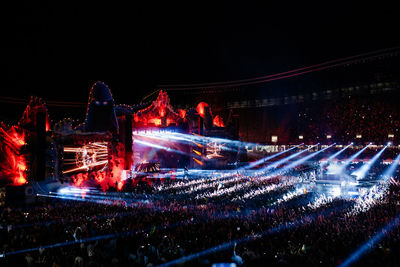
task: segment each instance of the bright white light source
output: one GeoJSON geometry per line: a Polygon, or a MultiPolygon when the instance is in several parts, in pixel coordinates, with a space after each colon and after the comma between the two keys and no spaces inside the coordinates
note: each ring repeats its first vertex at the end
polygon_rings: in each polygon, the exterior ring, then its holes
{"type": "Polygon", "coordinates": [[[328,138],[326,139],[329,139],[333,136],[330,135],[325,136],[328,138]]]}
{"type": "Polygon", "coordinates": [[[65,187],[58,190],[58,192],[59,195],[72,195],[86,193],[89,191],[87,188],[68,187],[67,187],[65,187]]]}
{"type": "Polygon", "coordinates": [[[299,139],[303,140],[301,139],[303,139],[303,135],[299,135],[299,139]]]}
{"type": "Polygon", "coordinates": [[[278,136],[273,135],[272,137],[271,135],[271,141],[273,142],[277,142],[278,140],[278,136]]]}
{"type": "Polygon", "coordinates": [[[332,197],[337,197],[341,195],[341,189],[340,187],[336,187],[332,189],[332,197]]]}
{"type": "Polygon", "coordinates": [[[327,167],[327,174],[336,175],[341,174],[343,170],[342,166],[340,165],[336,162],[334,162],[330,163],[327,167]]]}
{"type": "Polygon", "coordinates": [[[358,134],[357,133],[356,138],[361,139],[362,137],[362,135],[361,134],[358,134]]]}

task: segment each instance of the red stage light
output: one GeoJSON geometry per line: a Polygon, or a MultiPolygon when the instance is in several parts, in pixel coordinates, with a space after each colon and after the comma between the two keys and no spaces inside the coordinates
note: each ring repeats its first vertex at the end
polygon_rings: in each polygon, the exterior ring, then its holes
{"type": "Polygon", "coordinates": [[[182,118],[185,118],[186,116],[187,111],[183,109],[179,109],[178,112],[179,112],[179,116],[182,118]]]}
{"type": "Polygon", "coordinates": [[[152,124],[156,126],[168,126],[171,124],[178,124],[178,120],[183,116],[180,112],[179,114],[175,112],[170,104],[169,98],[166,92],[160,91],[158,96],[156,100],[149,106],[137,112],[134,116],[134,121],[137,123],[144,123],[140,126],[147,126],[147,124],[152,124]],[[162,118],[165,118],[166,125],[163,124],[162,118]]]}
{"type": "Polygon", "coordinates": [[[208,104],[204,102],[201,102],[197,105],[196,110],[201,117],[204,118],[205,110],[206,107],[210,107],[209,106],[208,104]]]}
{"type": "Polygon", "coordinates": [[[160,126],[161,124],[161,119],[157,118],[151,118],[153,119],[149,119],[148,122],[148,123],[153,124],[157,126],[160,126]]]}
{"type": "Polygon", "coordinates": [[[166,112],[164,108],[160,108],[159,113],[160,117],[164,117],[166,114],[166,112]]]}
{"type": "Polygon", "coordinates": [[[216,126],[221,127],[225,127],[223,120],[218,114],[213,120],[213,124],[216,126]]]}
{"type": "Polygon", "coordinates": [[[0,133],[2,141],[0,144],[0,150],[4,156],[4,160],[0,164],[0,176],[7,177],[12,180],[15,185],[22,185],[27,182],[26,177],[27,164],[24,156],[20,155],[20,151],[21,147],[25,144],[25,136],[24,132],[19,131],[16,127],[13,126],[6,131],[0,127],[0,133]]]}

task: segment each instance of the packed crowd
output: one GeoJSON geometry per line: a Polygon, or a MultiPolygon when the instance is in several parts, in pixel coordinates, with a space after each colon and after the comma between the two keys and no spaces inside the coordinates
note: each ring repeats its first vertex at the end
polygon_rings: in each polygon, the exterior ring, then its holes
{"type": "MultiPolygon", "coordinates": [[[[0,222],[1,266],[155,266],[215,247],[200,257],[176,263],[185,266],[208,266],[216,262],[235,262],[238,266],[271,265],[275,266],[338,265],[364,242],[380,231],[379,229],[398,216],[400,209],[400,195],[397,186],[384,184],[378,185],[356,198],[328,197],[313,191],[311,187],[299,186],[300,174],[294,171],[284,176],[251,178],[241,176],[192,180],[174,181],[156,186],[151,194],[134,192],[128,193],[107,193],[109,201],[98,201],[98,195],[75,196],[74,200],[52,199],[39,197],[37,203],[22,208],[7,206],[0,211],[0,222]]],[[[373,265],[397,266],[396,256],[400,248],[400,231],[396,227],[383,241],[373,248],[372,252],[360,260],[359,265],[373,265]]]]}
{"type": "Polygon", "coordinates": [[[314,142],[317,140],[326,140],[328,134],[332,136],[331,137],[335,142],[346,143],[356,140],[360,142],[378,142],[382,140],[399,140],[400,119],[398,106],[395,99],[366,98],[358,97],[357,98],[341,99],[340,100],[301,106],[298,111],[298,115],[291,129],[294,140],[300,135],[303,135],[304,141],[309,142],[314,142]],[[390,133],[394,137],[389,137],[390,133]]]}

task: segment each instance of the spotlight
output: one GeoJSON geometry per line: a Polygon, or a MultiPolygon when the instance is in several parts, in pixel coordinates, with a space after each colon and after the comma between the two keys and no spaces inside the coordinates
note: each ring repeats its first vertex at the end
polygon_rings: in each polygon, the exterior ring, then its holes
{"type": "MultiPolygon", "coordinates": [[[[284,171],[292,169],[302,164],[313,157],[326,150],[335,145],[335,143],[327,147],[312,153],[307,156],[306,156],[295,161],[284,167],[278,171],[272,174],[273,175],[278,173],[283,170],[284,171]]],[[[309,150],[311,148],[310,146],[309,150]]],[[[315,144],[314,146],[316,146],[315,144]]]]}
{"type": "Polygon", "coordinates": [[[351,156],[351,157],[344,161],[341,167],[341,168],[343,171],[346,167],[347,166],[355,159],[364,151],[371,145],[369,144],[363,148],[359,151],[351,156]]]}
{"type": "Polygon", "coordinates": [[[321,166],[325,166],[326,165],[335,158],[343,152],[349,147],[350,147],[351,144],[347,145],[347,146],[343,148],[339,151],[329,157],[326,162],[322,163],[321,166]]]}
{"type": "Polygon", "coordinates": [[[266,171],[270,169],[275,168],[282,164],[287,162],[293,158],[294,158],[316,146],[318,145],[312,145],[305,149],[288,156],[289,157],[284,158],[273,163],[261,169],[262,171],[266,171]]]}
{"type": "Polygon", "coordinates": [[[340,187],[337,187],[333,188],[331,193],[334,198],[339,197],[341,194],[341,189],[340,187]]]}
{"type": "Polygon", "coordinates": [[[258,165],[259,164],[264,163],[273,158],[296,148],[304,144],[302,142],[302,144],[294,146],[293,147],[283,151],[277,153],[267,157],[261,159],[251,163],[248,165],[241,168],[242,169],[249,169],[258,165]]]}
{"type": "Polygon", "coordinates": [[[390,146],[391,144],[390,140],[387,144],[387,146],[390,146]]]}
{"type": "Polygon", "coordinates": [[[397,168],[399,164],[400,158],[400,153],[393,161],[391,165],[387,168],[381,176],[383,180],[389,180],[392,175],[393,175],[397,168]]]}
{"type": "Polygon", "coordinates": [[[360,168],[352,173],[353,175],[357,176],[357,180],[364,179],[371,168],[378,159],[382,154],[387,147],[387,146],[385,147],[375,155],[366,163],[360,168]]]}

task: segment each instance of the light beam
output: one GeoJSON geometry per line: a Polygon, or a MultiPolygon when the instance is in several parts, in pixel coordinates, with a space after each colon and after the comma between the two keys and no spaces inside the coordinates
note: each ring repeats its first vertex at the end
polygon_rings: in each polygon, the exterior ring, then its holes
{"type": "Polygon", "coordinates": [[[359,180],[365,178],[366,175],[373,165],[378,159],[382,154],[384,151],[388,146],[387,144],[383,149],[382,149],[373,157],[366,163],[357,170],[351,174],[357,176],[357,180],[359,180]]]}

